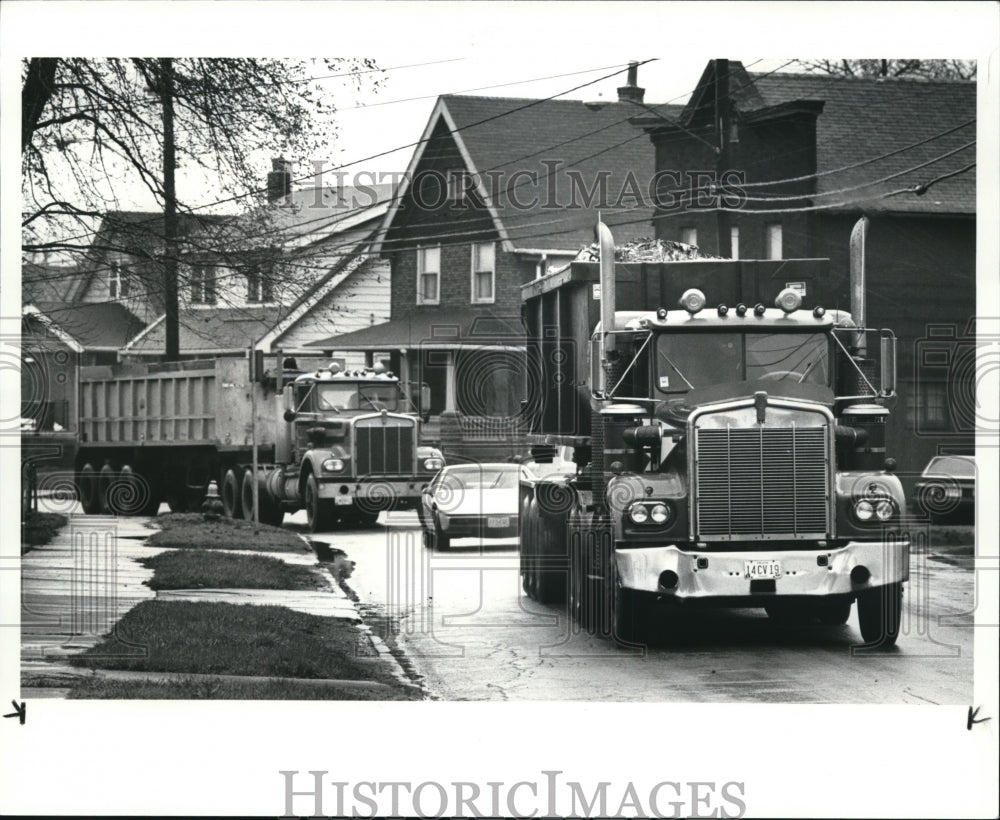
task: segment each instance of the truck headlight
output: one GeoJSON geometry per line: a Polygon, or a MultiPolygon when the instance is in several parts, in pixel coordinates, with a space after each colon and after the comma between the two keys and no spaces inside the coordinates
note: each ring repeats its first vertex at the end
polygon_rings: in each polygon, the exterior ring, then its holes
{"type": "Polygon", "coordinates": [[[423,466],[426,471],[436,471],[441,469],[444,465],[444,459],[437,457],[431,457],[424,460],[423,466]]]}
{"type": "Polygon", "coordinates": [[[887,521],[892,518],[895,513],[895,506],[891,500],[887,499],[883,499],[875,503],[875,516],[881,521],[887,521]]]}
{"type": "Polygon", "coordinates": [[[330,472],[332,473],[344,471],[345,464],[343,460],[338,458],[331,458],[325,460],[322,464],[322,468],[324,472],[330,472]]]}
{"type": "Polygon", "coordinates": [[[628,514],[633,523],[640,524],[646,523],[649,519],[649,512],[644,504],[638,503],[632,505],[629,509],[628,514]]]}
{"type": "Polygon", "coordinates": [[[660,525],[666,524],[671,519],[671,511],[669,507],[662,503],[658,503],[653,506],[650,511],[650,517],[653,523],[660,525]]]}
{"type": "Polygon", "coordinates": [[[873,503],[866,500],[861,500],[856,503],[854,508],[855,516],[861,521],[869,521],[873,517],[875,512],[873,503]]]}

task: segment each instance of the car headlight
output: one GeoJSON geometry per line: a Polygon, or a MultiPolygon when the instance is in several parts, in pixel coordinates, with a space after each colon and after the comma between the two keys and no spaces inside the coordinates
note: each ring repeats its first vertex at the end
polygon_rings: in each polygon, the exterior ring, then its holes
{"type": "Polygon", "coordinates": [[[424,460],[423,466],[426,471],[436,471],[441,469],[444,465],[444,460],[439,457],[431,457],[424,460]]]}
{"type": "Polygon", "coordinates": [[[324,472],[340,472],[344,470],[345,464],[343,460],[338,458],[328,458],[322,464],[322,468],[324,472]]]}
{"type": "Polygon", "coordinates": [[[671,519],[671,509],[664,504],[655,504],[650,511],[650,517],[653,522],[659,525],[665,524],[671,519]]]}
{"type": "Polygon", "coordinates": [[[638,503],[631,506],[628,512],[629,516],[633,523],[640,524],[646,523],[649,519],[649,512],[644,504],[638,503]]]}

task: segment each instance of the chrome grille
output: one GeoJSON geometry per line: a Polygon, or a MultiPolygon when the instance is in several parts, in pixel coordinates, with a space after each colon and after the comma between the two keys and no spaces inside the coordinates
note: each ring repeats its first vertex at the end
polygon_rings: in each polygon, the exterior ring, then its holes
{"type": "Polygon", "coordinates": [[[355,454],[356,476],[361,477],[372,475],[413,475],[415,464],[415,423],[411,420],[392,417],[374,417],[357,420],[355,427],[355,454]]]}
{"type": "Polygon", "coordinates": [[[696,429],[696,525],[698,538],[722,540],[741,538],[757,539],[822,537],[826,534],[830,499],[827,427],[730,427],[696,429]]]}

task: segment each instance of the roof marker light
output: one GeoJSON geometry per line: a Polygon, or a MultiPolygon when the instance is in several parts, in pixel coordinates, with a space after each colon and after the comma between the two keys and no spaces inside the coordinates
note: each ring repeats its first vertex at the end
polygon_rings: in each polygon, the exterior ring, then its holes
{"type": "Polygon", "coordinates": [[[780,292],[775,301],[775,305],[787,314],[800,308],[802,301],[802,296],[800,292],[791,288],[785,288],[780,292]]]}
{"type": "Polygon", "coordinates": [[[738,316],[742,317],[746,315],[748,309],[746,305],[740,302],[736,307],[736,312],[738,316]]]}
{"type": "Polygon", "coordinates": [[[723,317],[727,315],[729,308],[724,304],[719,304],[717,308],[717,312],[720,317],[723,317]]]}
{"type": "Polygon", "coordinates": [[[762,303],[757,303],[754,308],[754,315],[760,317],[765,314],[765,307],[762,303]]]}
{"type": "Polygon", "coordinates": [[[666,308],[660,307],[656,313],[657,319],[664,322],[667,318],[667,312],[666,308]]]}
{"type": "Polygon", "coordinates": [[[818,319],[823,317],[826,311],[822,306],[818,306],[814,308],[813,313],[814,317],[818,319]]]}
{"type": "Polygon", "coordinates": [[[684,292],[680,299],[680,305],[693,316],[705,307],[706,297],[700,290],[692,288],[684,292]]]}

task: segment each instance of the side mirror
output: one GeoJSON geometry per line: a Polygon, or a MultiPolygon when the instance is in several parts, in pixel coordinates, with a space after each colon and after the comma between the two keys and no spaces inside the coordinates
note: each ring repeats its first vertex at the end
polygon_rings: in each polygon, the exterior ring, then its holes
{"type": "Polygon", "coordinates": [[[294,410],[289,409],[284,411],[283,416],[284,421],[288,422],[292,422],[296,419],[297,415],[294,410]]]}
{"type": "Polygon", "coordinates": [[[890,335],[881,335],[880,363],[881,367],[880,380],[881,395],[887,398],[896,395],[896,336],[890,335]]]}

